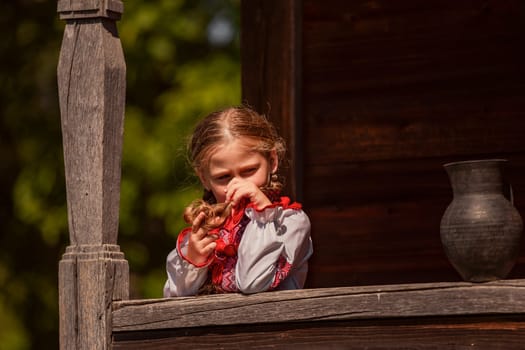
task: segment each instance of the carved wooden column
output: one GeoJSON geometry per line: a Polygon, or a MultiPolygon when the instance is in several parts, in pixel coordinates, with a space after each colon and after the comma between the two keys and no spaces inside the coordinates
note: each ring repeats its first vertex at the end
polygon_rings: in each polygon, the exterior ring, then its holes
{"type": "Polygon", "coordinates": [[[58,81],[65,165],[70,243],[59,265],[60,349],[108,349],[111,341],[111,301],[128,299],[129,277],[128,264],[117,244],[123,123],[125,102],[126,72],[124,57],[116,25],[123,11],[123,2],[114,0],[58,0],[60,18],[66,20],[66,24],[58,67],[58,81]]]}

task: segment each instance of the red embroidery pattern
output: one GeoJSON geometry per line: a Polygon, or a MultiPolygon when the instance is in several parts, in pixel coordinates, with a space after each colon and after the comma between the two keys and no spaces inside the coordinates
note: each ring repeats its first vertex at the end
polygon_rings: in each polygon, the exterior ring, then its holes
{"type": "Polygon", "coordinates": [[[270,288],[270,289],[274,289],[288,276],[292,266],[286,259],[284,256],[281,256],[276,264],[277,269],[274,280],[270,288]]]}
{"type": "MultiPolygon", "coordinates": [[[[243,202],[235,209],[233,214],[226,220],[222,227],[209,232],[220,237],[216,241],[217,245],[214,253],[209,260],[202,264],[197,265],[187,259],[182,253],[180,249],[185,236],[191,233],[191,228],[186,228],[179,234],[177,247],[179,252],[179,256],[196,266],[201,267],[209,265],[212,282],[217,292],[238,292],[239,290],[236,284],[235,272],[235,268],[238,258],[237,251],[246,226],[249,221],[248,217],[244,215],[245,209],[250,207],[260,212],[267,208],[271,208],[280,206],[286,209],[301,209],[301,204],[297,203],[290,203],[289,197],[280,197],[269,206],[262,209],[257,209],[250,203],[243,202]]],[[[292,266],[282,255],[276,263],[276,272],[275,277],[270,289],[274,289],[288,276],[292,266]]]]}
{"type": "Polygon", "coordinates": [[[238,290],[235,280],[235,268],[238,258],[237,251],[245,228],[250,218],[244,216],[244,210],[239,210],[240,215],[234,215],[228,219],[223,226],[214,234],[218,234],[217,245],[213,260],[210,266],[212,273],[212,282],[217,290],[225,292],[237,292],[238,290]]]}

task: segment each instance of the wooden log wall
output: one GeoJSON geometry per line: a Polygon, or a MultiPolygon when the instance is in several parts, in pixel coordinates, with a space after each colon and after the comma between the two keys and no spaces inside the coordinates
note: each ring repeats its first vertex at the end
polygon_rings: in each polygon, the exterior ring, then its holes
{"type": "MultiPolygon", "coordinates": [[[[451,161],[499,157],[509,159],[507,175],[514,188],[516,208],[525,217],[525,89],[525,3],[518,0],[499,1],[441,0],[419,1],[303,0],[283,2],[295,4],[300,14],[280,14],[284,18],[295,18],[301,29],[292,39],[285,33],[279,41],[276,32],[289,33],[290,20],[275,24],[270,17],[256,17],[257,10],[264,15],[267,4],[243,12],[244,49],[250,51],[251,42],[264,37],[267,43],[259,57],[271,56],[271,52],[285,46],[297,65],[296,70],[300,72],[292,96],[298,97],[295,119],[300,131],[296,142],[302,145],[302,152],[296,152],[299,181],[298,192],[312,221],[315,253],[311,261],[308,287],[318,287],[444,281],[456,281],[460,279],[444,255],[439,236],[440,219],[453,196],[443,164],[451,161]],[[264,29],[270,22],[273,34],[267,38],[264,29]]],[[[254,92],[252,88],[260,81],[243,80],[244,97],[259,106],[282,101],[274,95],[280,90],[279,75],[272,74],[274,85],[254,92]]],[[[259,70],[267,74],[279,72],[280,61],[261,60],[243,67],[243,74],[248,78],[259,70]]],[[[519,260],[510,277],[525,277],[525,246],[519,260]]],[[[290,115],[272,116],[278,125],[290,115]]]]}
{"type": "Polygon", "coordinates": [[[264,0],[243,0],[241,4],[241,33],[243,50],[241,48],[242,62],[242,87],[243,101],[271,119],[287,142],[288,161],[280,163],[286,177],[286,188],[289,195],[300,199],[302,184],[302,155],[303,151],[301,121],[294,117],[300,114],[300,99],[301,89],[297,88],[301,81],[301,73],[299,43],[301,34],[301,10],[300,1],[264,0]]]}

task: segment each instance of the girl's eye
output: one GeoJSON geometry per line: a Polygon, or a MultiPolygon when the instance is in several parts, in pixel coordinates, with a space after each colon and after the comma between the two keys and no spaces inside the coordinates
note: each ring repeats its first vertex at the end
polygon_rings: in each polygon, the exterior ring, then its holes
{"type": "Polygon", "coordinates": [[[244,176],[245,175],[250,175],[254,173],[259,169],[256,168],[250,168],[243,171],[244,176]]]}
{"type": "Polygon", "coordinates": [[[218,181],[224,181],[229,179],[231,177],[228,175],[222,175],[215,178],[218,181]]]}

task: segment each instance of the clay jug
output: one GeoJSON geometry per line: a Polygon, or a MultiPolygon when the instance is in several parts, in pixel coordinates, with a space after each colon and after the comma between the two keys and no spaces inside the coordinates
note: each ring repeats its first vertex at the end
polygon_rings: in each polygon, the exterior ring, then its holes
{"type": "Polygon", "coordinates": [[[442,218],[440,228],[441,240],[446,254],[449,260],[465,281],[476,282],[483,282],[505,278],[511,270],[515,263],[519,254],[521,236],[523,226],[521,217],[512,202],[512,189],[505,183],[503,171],[506,160],[502,159],[489,159],[457,162],[445,164],[444,167],[449,177],[453,192],[453,199],[447,208],[442,218]],[[509,193],[509,200],[505,197],[504,193],[509,193]]]}

